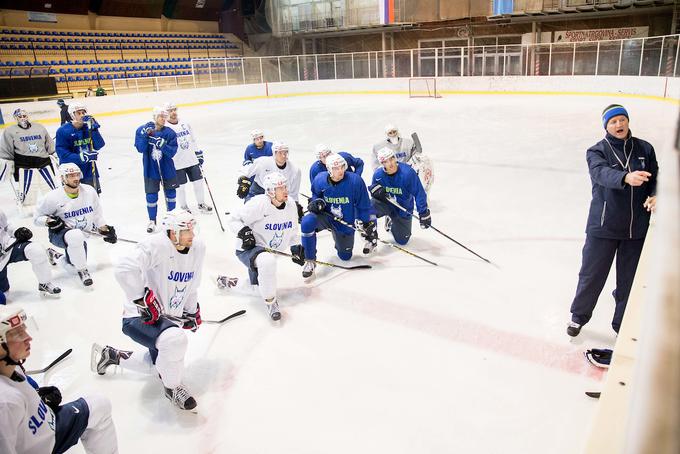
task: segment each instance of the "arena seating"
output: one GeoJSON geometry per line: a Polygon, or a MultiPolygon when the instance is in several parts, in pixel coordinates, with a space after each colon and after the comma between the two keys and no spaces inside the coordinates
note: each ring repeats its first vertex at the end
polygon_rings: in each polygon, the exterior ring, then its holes
{"type": "Polygon", "coordinates": [[[158,76],[182,76],[191,75],[191,59],[206,57],[242,57],[242,45],[229,41],[223,34],[153,32],[52,30],[0,27],[0,77],[25,77],[49,75],[55,77],[59,93],[84,91],[89,87],[103,86],[106,90],[111,88],[113,79],[158,76]]]}

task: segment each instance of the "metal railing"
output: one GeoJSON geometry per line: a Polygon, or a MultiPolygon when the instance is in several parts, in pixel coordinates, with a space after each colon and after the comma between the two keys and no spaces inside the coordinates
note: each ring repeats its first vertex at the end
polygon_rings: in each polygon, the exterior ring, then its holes
{"type": "Polygon", "coordinates": [[[197,87],[312,80],[375,78],[421,77],[526,76],[586,75],[597,76],[601,75],[679,77],[678,58],[680,34],[664,36],[618,40],[568,43],[551,43],[528,45],[517,44],[361,52],[351,53],[232,58],[196,58],[191,60],[192,87],[197,87]]]}

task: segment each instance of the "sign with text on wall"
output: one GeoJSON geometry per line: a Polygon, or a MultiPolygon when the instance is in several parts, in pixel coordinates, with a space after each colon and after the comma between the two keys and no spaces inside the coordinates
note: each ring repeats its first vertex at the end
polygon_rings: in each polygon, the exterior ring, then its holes
{"type": "Polygon", "coordinates": [[[649,34],[649,26],[641,27],[627,27],[603,29],[578,30],[554,31],[554,42],[577,42],[626,39],[647,37],[649,34]]]}
{"type": "Polygon", "coordinates": [[[28,16],[28,20],[31,22],[40,22],[57,23],[57,16],[55,13],[37,12],[32,12],[27,12],[28,16]]]}

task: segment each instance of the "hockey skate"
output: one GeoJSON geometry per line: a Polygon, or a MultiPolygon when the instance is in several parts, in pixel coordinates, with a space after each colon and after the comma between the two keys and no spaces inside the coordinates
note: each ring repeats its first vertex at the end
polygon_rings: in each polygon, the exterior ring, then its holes
{"type": "Polygon", "coordinates": [[[369,254],[376,248],[377,244],[377,240],[366,240],[362,251],[364,255],[365,254],[369,254]]]}
{"type": "Polygon", "coordinates": [[[313,276],[315,271],[316,264],[315,262],[310,260],[306,260],[304,265],[303,267],[302,274],[303,278],[309,278],[313,276]]]}
{"type": "Polygon", "coordinates": [[[392,218],[389,216],[385,216],[384,227],[384,228],[386,232],[390,232],[392,227],[392,218]]]}
{"type": "Polygon", "coordinates": [[[40,283],[38,289],[38,290],[41,294],[46,296],[49,295],[57,295],[61,293],[61,289],[49,282],[44,284],[40,283]]]}
{"type": "Polygon", "coordinates": [[[128,359],[132,355],[133,351],[118,350],[112,347],[108,346],[102,348],[99,344],[93,343],[91,350],[91,370],[100,375],[104,375],[108,367],[112,365],[119,365],[121,359],[128,359]]]}
{"type": "Polygon", "coordinates": [[[270,316],[272,320],[276,321],[280,320],[281,316],[281,315],[278,303],[276,298],[272,298],[274,299],[270,302],[267,300],[265,300],[265,303],[268,309],[269,316],[270,316]]]}
{"type": "Polygon", "coordinates": [[[154,221],[149,221],[149,222],[146,229],[147,233],[154,233],[156,230],[156,222],[154,221]]]}
{"type": "Polygon", "coordinates": [[[189,392],[184,385],[180,384],[179,386],[173,389],[164,387],[165,396],[175,405],[179,408],[183,410],[187,410],[195,412],[197,405],[196,400],[191,396],[189,392]]]}
{"type": "Polygon", "coordinates": [[[78,275],[81,280],[82,284],[87,287],[92,285],[93,281],[90,275],[88,270],[85,268],[81,270],[78,270],[78,275]]]}
{"type": "Polygon", "coordinates": [[[201,212],[205,214],[210,214],[213,210],[213,208],[209,205],[204,203],[200,203],[199,205],[198,203],[198,207],[201,212]]]}
{"type": "Polygon", "coordinates": [[[567,330],[567,334],[572,337],[574,337],[578,336],[581,330],[582,326],[582,325],[572,321],[568,323],[567,330]]]}
{"type": "Polygon", "coordinates": [[[57,263],[60,258],[63,257],[63,254],[51,248],[47,248],[48,259],[49,263],[53,266],[56,266],[57,263]]]}
{"type": "Polygon", "coordinates": [[[235,287],[238,283],[238,278],[236,277],[231,277],[220,275],[219,275],[216,280],[217,288],[222,289],[228,288],[230,289],[235,287]]]}

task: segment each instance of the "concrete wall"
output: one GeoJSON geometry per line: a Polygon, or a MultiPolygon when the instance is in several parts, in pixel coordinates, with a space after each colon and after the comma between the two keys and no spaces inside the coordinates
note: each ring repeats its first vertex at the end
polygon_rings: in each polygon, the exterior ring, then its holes
{"type": "MultiPolygon", "coordinates": [[[[146,111],[169,100],[182,105],[204,105],[235,102],[261,98],[327,94],[407,95],[409,78],[391,79],[376,79],[330,80],[243,85],[156,92],[137,93],[103,97],[81,98],[91,112],[101,116],[119,115],[146,111]]],[[[680,79],[658,77],[576,76],[559,76],[531,77],[518,76],[514,77],[471,77],[437,78],[437,90],[444,96],[471,94],[510,95],[514,94],[559,95],[579,95],[616,94],[622,97],[652,97],[680,104],[680,79]]],[[[0,104],[5,123],[13,123],[12,112],[19,107],[26,109],[34,120],[50,123],[58,121],[58,110],[55,100],[28,103],[14,103],[0,104]]]]}

